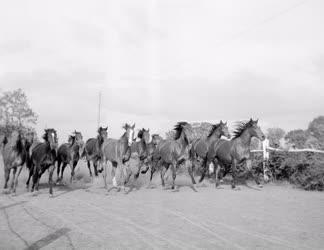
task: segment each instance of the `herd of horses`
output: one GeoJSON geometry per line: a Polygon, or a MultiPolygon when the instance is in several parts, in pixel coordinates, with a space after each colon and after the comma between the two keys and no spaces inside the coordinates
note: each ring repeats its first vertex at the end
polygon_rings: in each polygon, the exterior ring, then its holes
{"type": "MultiPolygon", "coordinates": [[[[219,176],[221,168],[224,175],[231,173],[233,178],[231,185],[234,190],[240,189],[236,186],[236,173],[239,165],[243,164],[251,171],[250,143],[253,136],[263,141],[265,137],[258,124],[258,120],[251,120],[243,122],[238,122],[231,138],[227,124],[221,121],[217,124],[212,125],[209,134],[200,138],[194,138],[193,128],[188,122],[178,122],[174,128],[174,138],[164,139],[157,134],[150,135],[149,130],[141,129],[135,138],[135,125],[125,124],[123,135],[118,139],[108,138],[108,127],[99,127],[96,138],[90,138],[84,143],[81,132],[74,131],[69,137],[68,142],[59,146],[56,129],[44,129],[43,142],[35,141],[32,133],[25,134],[20,131],[15,131],[9,136],[5,136],[1,143],[4,166],[4,174],[5,180],[4,189],[7,190],[11,171],[12,175],[9,192],[15,194],[18,183],[18,178],[24,166],[29,170],[29,176],[26,184],[28,191],[31,177],[32,181],[31,192],[38,191],[40,178],[45,171],[49,171],[49,194],[53,196],[53,172],[57,166],[57,183],[62,182],[65,168],[68,164],[71,169],[70,181],[73,182],[75,175],[75,169],[80,159],[84,158],[87,162],[90,176],[92,177],[91,162],[96,177],[102,172],[105,188],[109,189],[107,183],[108,162],[111,166],[112,188],[122,189],[128,183],[133,173],[125,164],[132,158],[136,158],[138,163],[134,179],[138,178],[140,174],[146,174],[150,169],[150,184],[156,171],[160,171],[161,183],[165,188],[165,174],[169,168],[172,173],[171,188],[175,190],[175,179],[180,165],[185,164],[191,179],[193,189],[196,191],[194,173],[194,168],[200,168],[201,176],[199,182],[203,181],[211,163],[216,167],[213,172],[216,188],[220,185],[219,176]],[[117,182],[116,173],[117,168],[121,169],[124,177],[122,181],[117,182]]],[[[256,183],[261,186],[257,176],[255,178],[256,183]]]]}

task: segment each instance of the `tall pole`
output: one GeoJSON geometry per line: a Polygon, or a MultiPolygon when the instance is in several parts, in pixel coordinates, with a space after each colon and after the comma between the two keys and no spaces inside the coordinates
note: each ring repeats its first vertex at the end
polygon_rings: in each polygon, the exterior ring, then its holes
{"type": "Polygon", "coordinates": [[[98,111],[98,117],[97,126],[99,129],[100,124],[100,120],[101,110],[101,91],[99,92],[99,96],[98,111]]]}

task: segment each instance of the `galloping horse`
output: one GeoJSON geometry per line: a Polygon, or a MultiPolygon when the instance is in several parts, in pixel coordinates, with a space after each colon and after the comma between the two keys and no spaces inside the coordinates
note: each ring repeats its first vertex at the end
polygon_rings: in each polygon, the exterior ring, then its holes
{"type": "Polygon", "coordinates": [[[28,161],[28,149],[31,143],[28,139],[24,137],[23,133],[20,131],[14,131],[9,138],[6,136],[4,137],[2,143],[2,153],[4,164],[4,174],[5,180],[4,189],[7,189],[10,175],[11,168],[13,171],[13,175],[10,187],[10,193],[11,191],[16,195],[16,188],[18,184],[18,178],[20,174],[24,164],[28,161]],[[17,169],[18,172],[16,176],[17,169]]]}
{"type": "MultiPolygon", "coordinates": [[[[118,166],[120,166],[126,162],[130,158],[127,154],[130,150],[130,148],[134,139],[134,132],[135,124],[131,125],[126,124],[122,127],[126,130],[120,139],[112,139],[110,138],[106,139],[102,148],[102,163],[104,167],[104,173],[103,175],[105,188],[107,188],[107,183],[106,179],[107,175],[107,165],[108,161],[112,163],[112,168],[111,172],[113,184],[114,187],[117,187],[117,182],[115,176],[115,172],[118,166]]],[[[130,173],[127,173],[127,178],[130,173]]]]}
{"type": "MultiPolygon", "coordinates": [[[[139,176],[140,172],[140,170],[148,156],[148,146],[150,139],[150,135],[149,130],[150,129],[146,130],[144,128],[139,131],[137,137],[141,140],[132,143],[130,150],[131,150],[131,156],[136,155],[138,155],[137,156],[139,160],[138,166],[138,170],[135,175],[136,180],[139,176]]],[[[125,181],[128,182],[128,181],[129,180],[125,181]]]]}
{"type": "MultiPolygon", "coordinates": [[[[106,128],[102,127],[101,126],[98,130],[98,134],[96,138],[91,138],[87,140],[82,155],[82,157],[86,157],[88,169],[89,169],[90,176],[92,177],[92,173],[90,163],[92,161],[95,174],[95,176],[98,176],[98,171],[97,169],[98,163],[101,158],[102,146],[104,142],[105,139],[107,139],[108,133],[107,134],[108,127],[108,125],[106,128]]],[[[100,173],[103,170],[99,170],[100,173]]]]}
{"type": "MultiPolygon", "coordinates": [[[[164,176],[169,167],[171,166],[172,176],[172,189],[176,188],[175,187],[176,172],[177,168],[181,163],[186,162],[189,158],[189,150],[190,150],[189,146],[192,140],[192,136],[193,132],[192,128],[190,124],[186,122],[179,122],[175,127],[175,135],[173,139],[163,140],[158,144],[155,152],[154,153],[158,164],[162,167],[161,172],[161,176],[162,186],[165,186],[164,180],[164,176]]],[[[195,182],[193,176],[192,169],[188,167],[188,171],[192,181],[193,186],[194,188],[195,182]]]]}
{"type": "MultiPolygon", "coordinates": [[[[55,167],[57,145],[58,143],[57,134],[55,129],[45,129],[45,133],[43,136],[44,142],[37,145],[32,149],[31,160],[31,164],[30,171],[33,171],[33,183],[31,191],[32,193],[35,188],[37,192],[39,188],[39,182],[42,175],[49,168],[49,192],[52,197],[53,193],[53,182],[52,178],[55,167]]],[[[29,181],[28,179],[27,186],[28,188],[29,181]]]]}
{"type": "MultiPolygon", "coordinates": [[[[215,178],[215,184],[217,188],[219,184],[218,181],[218,175],[221,165],[225,171],[224,176],[231,171],[233,179],[232,182],[232,188],[237,190],[240,189],[236,187],[236,175],[237,165],[245,163],[249,171],[251,170],[252,166],[250,158],[250,146],[252,137],[255,137],[261,140],[265,140],[265,136],[258,125],[258,120],[255,121],[251,119],[247,122],[242,122],[238,123],[236,130],[234,132],[234,136],[232,140],[228,141],[222,139],[212,144],[207,155],[207,163],[213,162],[216,169],[214,172],[215,178]]],[[[202,181],[204,176],[203,175],[200,181],[202,181]]],[[[258,185],[259,184],[257,179],[255,179],[258,185]]]]}
{"type": "Polygon", "coordinates": [[[220,123],[212,125],[212,127],[207,137],[203,137],[195,140],[192,145],[190,152],[190,157],[192,164],[192,171],[197,166],[198,160],[202,160],[202,164],[203,170],[202,174],[204,175],[206,173],[205,169],[209,166],[207,164],[206,166],[207,160],[207,156],[210,146],[221,138],[221,136],[224,136],[228,138],[230,137],[230,132],[229,134],[227,123],[223,123],[221,120],[220,123]]]}
{"type": "Polygon", "coordinates": [[[72,183],[74,176],[74,171],[77,164],[80,158],[80,151],[81,151],[84,144],[83,139],[81,132],[74,131],[73,135],[69,135],[69,142],[67,143],[62,144],[58,149],[57,158],[57,182],[59,182],[63,180],[63,176],[64,170],[67,164],[69,164],[71,169],[71,175],[70,182],[72,183]],[[59,176],[61,163],[63,163],[63,164],[61,172],[61,176],[59,176]]]}
{"type": "Polygon", "coordinates": [[[148,156],[145,161],[146,167],[145,169],[141,171],[141,174],[146,174],[149,169],[151,169],[150,174],[150,182],[148,186],[150,186],[153,176],[154,173],[157,169],[153,166],[157,165],[153,163],[155,162],[154,158],[154,151],[155,151],[157,146],[163,139],[162,137],[157,134],[154,134],[153,133],[151,142],[147,145],[147,152],[148,156]]]}

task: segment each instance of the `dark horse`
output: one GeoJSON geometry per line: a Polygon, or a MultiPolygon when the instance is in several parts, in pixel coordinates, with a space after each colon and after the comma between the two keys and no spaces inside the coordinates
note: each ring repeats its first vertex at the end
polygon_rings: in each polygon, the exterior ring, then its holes
{"type": "Polygon", "coordinates": [[[29,137],[25,137],[21,131],[13,131],[10,137],[4,136],[2,143],[2,153],[4,164],[4,174],[5,180],[4,189],[7,189],[11,170],[13,170],[13,174],[9,192],[16,194],[16,190],[18,183],[18,178],[24,165],[28,160],[28,151],[31,144],[32,143],[29,137]],[[18,174],[17,172],[18,169],[18,174]]]}
{"type": "Polygon", "coordinates": [[[153,175],[157,169],[154,166],[156,165],[154,164],[155,160],[154,153],[158,144],[163,140],[163,138],[157,134],[154,134],[153,133],[151,142],[147,145],[147,157],[143,164],[147,165],[145,169],[141,171],[141,174],[146,174],[149,169],[151,169],[150,174],[150,182],[148,186],[149,187],[151,183],[153,176],[153,175]]]}
{"type": "Polygon", "coordinates": [[[207,137],[203,137],[195,140],[192,144],[192,146],[190,152],[190,159],[192,163],[192,167],[193,169],[197,166],[199,162],[202,162],[203,171],[202,174],[206,174],[205,168],[207,168],[207,156],[209,149],[211,145],[219,140],[220,140],[221,136],[226,136],[224,137],[230,138],[230,132],[229,134],[227,123],[223,123],[221,120],[220,123],[212,125],[212,127],[207,137]]]}
{"type": "MultiPolygon", "coordinates": [[[[114,139],[108,138],[104,143],[102,150],[102,164],[104,168],[104,173],[103,175],[105,188],[107,188],[107,183],[106,179],[107,175],[107,165],[108,161],[111,162],[112,166],[111,174],[112,178],[113,186],[115,188],[117,187],[117,183],[115,175],[115,172],[118,166],[122,166],[129,158],[130,148],[133,142],[134,138],[134,133],[135,123],[133,126],[126,124],[122,127],[126,130],[120,139],[114,139]]],[[[128,179],[129,173],[130,172],[126,173],[126,179],[128,179]]],[[[130,171],[128,169],[125,170],[130,171]]]]}
{"type": "MultiPolygon", "coordinates": [[[[97,168],[99,161],[101,158],[102,146],[105,139],[107,139],[108,134],[107,129],[108,131],[108,125],[106,128],[102,127],[101,126],[98,130],[98,134],[96,138],[91,138],[87,140],[82,155],[82,157],[86,157],[88,169],[89,169],[90,176],[92,177],[92,173],[90,163],[92,160],[95,176],[98,176],[98,172],[97,168]]],[[[100,173],[103,170],[99,170],[100,173]]]]}
{"type": "Polygon", "coordinates": [[[80,152],[84,144],[83,139],[81,132],[79,132],[75,131],[72,135],[69,136],[69,142],[67,143],[62,144],[58,149],[57,158],[57,182],[59,182],[63,180],[63,176],[64,170],[67,164],[69,164],[71,169],[71,175],[70,182],[72,183],[74,176],[75,167],[76,167],[78,162],[80,158],[80,152]],[[62,169],[61,172],[61,176],[58,175],[60,175],[60,171],[61,163],[63,163],[62,169]]]}
{"type": "MultiPolygon", "coordinates": [[[[31,158],[31,162],[30,171],[32,171],[33,181],[31,192],[32,192],[36,189],[37,192],[39,188],[39,182],[42,175],[48,168],[49,172],[49,192],[52,197],[53,193],[53,182],[52,178],[55,167],[57,145],[58,143],[57,134],[55,129],[45,129],[45,133],[43,136],[44,142],[38,144],[32,149],[31,158]]],[[[28,189],[29,183],[29,178],[26,184],[28,189]]]]}
{"type": "MultiPolygon", "coordinates": [[[[141,168],[143,165],[145,160],[147,160],[148,154],[148,145],[150,140],[150,136],[149,129],[147,130],[146,131],[143,127],[138,133],[137,137],[141,140],[133,142],[130,148],[131,154],[131,156],[137,156],[139,160],[138,167],[138,169],[134,177],[137,179],[139,176],[141,168]]],[[[128,181],[129,180],[125,181],[128,182],[128,181]]]]}
{"type": "MultiPolygon", "coordinates": [[[[239,122],[235,131],[234,132],[234,137],[229,141],[222,139],[212,144],[207,155],[207,163],[213,162],[216,169],[214,172],[215,180],[215,184],[217,188],[219,184],[218,181],[218,176],[221,166],[224,170],[224,177],[227,173],[231,172],[233,177],[232,184],[232,189],[240,189],[236,187],[236,175],[237,165],[245,163],[249,171],[251,170],[252,166],[250,158],[250,146],[252,137],[255,137],[263,141],[265,138],[265,136],[258,125],[258,120],[255,121],[251,119],[247,122],[239,122]]],[[[200,181],[202,181],[204,176],[203,175],[200,181]]],[[[257,179],[255,179],[258,185],[259,184],[257,179]]]]}
{"type": "MultiPolygon", "coordinates": [[[[186,122],[179,122],[175,127],[175,135],[173,139],[162,140],[157,146],[155,152],[154,152],[156,160],[155,164],[161,165],[161,176],[162,186],[165,187],[164,176],[165,174],[171,165],[172,177],[172,189],[176,188],[175,187],[176,171],[180,164],[189,160],[189,152],[190,148],[189,146],[192,140],[192,136],[193,132],[192,128],[190,124],[186,122]]],[[[194,187],[195,185],[195,181],[193,177],[192,168],[189,166],[188,171],[191,178],[194,190],[196,191],[194,187]]]]}

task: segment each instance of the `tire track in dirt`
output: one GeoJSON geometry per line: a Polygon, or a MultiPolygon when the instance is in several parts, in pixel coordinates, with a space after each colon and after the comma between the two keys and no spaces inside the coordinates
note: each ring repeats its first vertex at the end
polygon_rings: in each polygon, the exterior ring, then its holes
{"type": "MultiPolygon", "coordinates": [[[[108,217],[106,213],[101,213],[101,216],[95,221],[99,222],[99,220],[102,227],[102,225],[103,215],[107,222],[105,227],[105,233],[108,232],[113,232],[113,226],[111,226],[111,223],[114,219],[116,222],[117,215],[115,215],[108,217]]],[[[85,204],[83,200],[76,199],[73,197],[65,197],[69,200],[67,201],[61,200],[64,202],[65,206],[78,206],[73,208],[76,210],[79,209],[80,211],[80,208],[84,209],[83,206],[78,205],[78,203],[81,204],[85,204]],[[72,200],[74,200],[73,204],[72,204],[68,202],[72,200]]],[[[64,220],[68,222],[68,226],[70,224],[74,226],[76,228],[83,233],[87,234],[83,229],[81,229],[82,226],[76,224],[70,220],[66,220],[65,218],[70,215],[66,215],[65,217],[64,215],[64,220]]],[[[51,204],[50,209],[46,207],[46,211],[50,213],[54,216],[61,218],[63,221],[63,218],[54,213],[52,210],[54,208],[51,204]]],[[[145,239],[146,245],[153,247],[151,248],[157,248],[151,244],[152,241],[148,242],[149,241],[145,239]]],[[[171,242],[166,239],[163,240],[169,244],[167,245],[174,246],[172,247],[177,246],[171,242]]],[[[103,245],[107,245],[108,241],[103,241],[103,237],[100,237],[102,244],[103,245]]],[[[124,244],[119,244],[119,249],[123,249],[126,247],[122,245],[124,244]]],[[[39,208],[43,209],[33,202],[31,204],[39,208]]],[[[93,211],[89,211],[89,209],[87,209],[87,213],[89,214],[93,214],[93,211]]],[[[110,238],[111,242],[115,243],[116,245],[116,241],[113,239],[115,238],[110,238]]],[[[127,224],[133,226],[137,226],[134,224],[129,223],[127,224]]],[[[129,226],[127,228],[125,227],[125,231],[129,230],[129,226]]],[[[131,233],[134,233],[135,235],[139,235],[135,231],[131,233]]],[[[155,238],[159,238],[159,236],[155,234],[155,238]]],[[[114,223],[116,224],[120,226],[120,223],[114,223]]],[[[93,236],[91,233],[87,235],[93,236]]],[[[99,231],[98,231],[97,233],[103,233],[99,231]]],[[[162,244],[161,248],[165,246],[162,244]]],[[[98,239],[98,236],[96,236],[96,239],[98,239]]],[[[118,217],[119,222],[121,221],[118,217]]],[[[140,230],[141,228],[136,227],[140,230]]],[[[122,219],[122,222],[126,222],[124,221],[122,219]]],[[[184,249],[186,248],[182,248],[180,249],[184,249]]],[[[145,231],[148,233],[150,232],[145,231]]]]}
{"type": "MultiPolygon", "coordinates": [[[[218,247],[225,248],[229,248],[229,245],[231,249],[235,248],[236,249],[246,249],[241,246],[240,246],[235,243],[229,241],[224,237],[206,227],[183,216],[180,216],[173,211],[169,209],[164,209],[160,211],[163,212],[186,221],[186,222],[195,227],[216,238],[217,238],[217,241],[213,239],[214,244],[218,245],[218,247]],[[223,245],[222,243],[221,245],[219,241],[223,242],[223,245]]],[[[134,201],[132,199],[132,203],[136,203],[136,206],[141,207],[145,206],[146,207],[150,207],[149,211],[153,209],[156,209],[156,207],[148,205],[147,203],[139,203],[136,201],[134,201]]],[[[106,196],[101,196],[100,194],[92,192],[92,194],[102,197],[108,197],[106,196]]],[[[119,202],[119,206],[125,207],[123,203],[119,202]]],[[[115,204],[118,202],[114,200],[115,204]]],[[[110,212],[112,208],[110,205],[110,212]]]]}
{"type": "MultiPolygon", "coordinates": [[[[109,214],[112,214],[114,218],[126,224],[128,224],[140,230],[148,235],[154,236],[153,237],[165,242],[173,248],[173,250],[175,246],[178,249],[191,249],[191,247],[180,242],[177,242],[171,241],[164,237],[150,231],[146,228],[140,225],[139,224],[128,219],[126,219],[115,213],[112,213],[110,209],[109,214]]],[[[111,219],[112,217],[107,215],[106,211],[102,208],[89,202],[82,200],[76,199],[79,201],[94,209],[103,216],[108,218],[111,219]]],[[[153,240],[149,239],[148,238],[147,242],[153,240]]],[[[162,246],[160,247],[164,247],[166,246],[162,246]]]]}

